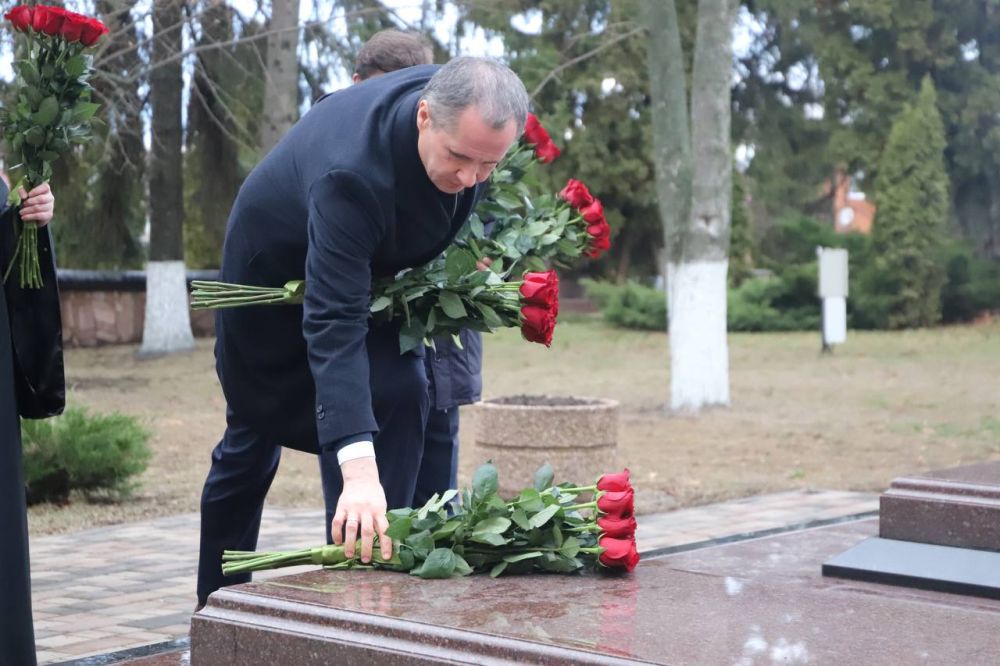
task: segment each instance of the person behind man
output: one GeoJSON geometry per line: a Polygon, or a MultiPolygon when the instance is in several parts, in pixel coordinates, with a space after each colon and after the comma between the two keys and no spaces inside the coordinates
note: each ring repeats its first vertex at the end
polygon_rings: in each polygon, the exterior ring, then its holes
{"type": "Polygon", "coordinates": [[[202,520],[197,593],[201,606],[218,587],[245,581],[249,576],[222,576],[221,557],[223,549],[254,550],[262,508],[284,446],[317,453],[338,463],[343,485],[331,527],[333,539],[352,557],[360,533],[362,561],[370,561],[374,536],[378,535],[383,557],[391,556],[391,540],[385,536],[387,507],[403,506],[413,495],[428,407],[426,374],[420,354],[399,354],[397,326],[368,327],[372,280],[427,262],[444,251],[472,212],[490,174],[523,129],[529,99],[522,83],[507,67],[488,59],[461,57],[443,66],[412,66],[322,97],[250,174],[238,193],[227,225],[220,280],[276,287],[305,273],[307,284],[304,306],[227,308],[217,311],[216,367],[227,402],[227,429],[215,449],[202,497],[202,520]]]}
{"type": "Polygon", "coordinates": [[[419,35],[392,29],[386,29],[376,33],[361,47],[356,58],[355,69],[351,81],[356,84],[379,75],[418,65],[429,65],[433,63],[433,51],[430,45],[419,35]]]}
{"type": "MultiPolygon", "coordinates": [[[[0,666],[33,666],[36,662],[32,615],[25,485],[23,474],[20,418],[42,418],[62,412],[65,398],[60,309],[53,253],[48,230],[37,234],[37,248],[43,282],[43,287],[22,289],[15,271],[0,288],[0,536],[0,666]]],[[[5,173],[0,172],[0,262],[0,274],[6,271],[14,256],[17,239],[12,209],[6,205],[9,183],[5,173]]],[[[29,224],[46,225],[53,218],[54,198],[48,184],[44,183],[28,192],[19,189],[23,201],[20,211],[21,219],[29,224]]]]}
{"type": "MultiPolygon", "coordinates": [[[[424,436],[423,450],[413,498],[409,502],[416,506],[422,505],[435,493],[440,493],[457,486],[459,406],[476,402],[481,398],[482,334],[464,328],[460,334],[461,348],[448,337],[436,338],[434,347],[425,350],[425,367],[429,388],[429,410],[424,436]]],[[[389,29],[374,34],[359,50],[352,80],[357,83],[394,71],[421,64],[432,64],[433,51],[420,35],[389,29]]],[[[340,487],[340,473],[330,457],[319,456],[327,517],[326,525],[328,542],[332,540],[330,530],[340,487]]]]}

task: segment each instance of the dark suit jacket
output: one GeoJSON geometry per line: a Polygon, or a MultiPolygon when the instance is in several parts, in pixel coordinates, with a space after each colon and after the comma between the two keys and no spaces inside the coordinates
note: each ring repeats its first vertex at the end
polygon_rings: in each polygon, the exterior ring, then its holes
{"type": "Polygon", "coordinates": [[[304,306],[226,308],[217,312],[217,369],[230,408],[240,419],[287,446],[308,450],[337,448],[352,436],[378,431],[372,411],[368,355],[365,347],[372,279],[426,263],[443,252],[474,208],[480,187],[466,190],[456,196],[440,192],[430,181],[417,152],[416,108],[422,89],[438,66],[417,66],[382,76],[322,97],[251,173],[239,191],[228,222],[220,279],[232,283],[278,286],[305,274],[308,285],[304,306]]]}
{"type": "MultiPolygon", "coordinates": [[[[65,403],[65,388],[60,304],[55,265],[54,253],[49,231],[47,227],[38,233],[38,250],[43,286],[38,289],[22,289],[19,285],[16,265],[3,286],[10,329],[11,344],[13,348],[14,383],[19,414],[26,418],[44,418],[62,413],[65,403]]],[[[17,233],[13,210],[5,206],[9,188],[0,180],[0,277],[6,272],[16,248],[17,233]]]]}

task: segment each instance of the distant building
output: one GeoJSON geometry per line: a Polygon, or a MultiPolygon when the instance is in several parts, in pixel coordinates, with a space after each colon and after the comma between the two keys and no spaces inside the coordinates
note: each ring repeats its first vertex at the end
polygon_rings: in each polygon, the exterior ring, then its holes
{"type": "MultiPolygon", "coordinates": [[[[853,178],[842,170],[838,168],[834,177],[835,181],[832,194],[832,210],[833,222],[835,230],[842,233],[855,232],[870,234],[874,220],[876,209],[875,205],[867,200],[864,193],[853,189],[853,178]]],[[[829,181],[825,186],[826,192],[830,192],[829,181]]]]}

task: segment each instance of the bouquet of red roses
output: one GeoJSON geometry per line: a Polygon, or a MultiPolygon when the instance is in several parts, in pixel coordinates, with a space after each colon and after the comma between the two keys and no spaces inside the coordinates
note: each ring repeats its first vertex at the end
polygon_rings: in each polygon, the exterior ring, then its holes
{"type": "Polygon", "coordinates": [[[559,156],[560,152],[548,133],[534,115],[530,114],[524,134],[497,168],[490,182],[490,189],[456,240],[477,249],[479,253],[514,274],[528,270],[538,270],[549,265],[570,266],[581,257],[597,259],[610,248],[610,228],[605,217],[602,204],[580,180],[570,179],[559,194],[533,194],[528,184],[532,180],[532,169],[538,164],[548,164],[559,156]],[[493,227],[488,234],[484,220],[489,220],[493,227]]]}
{"type": "Polygon", "coordinates": [[[640,560],[635,543],[634,493],[627,471],[602,476],[594,485],[581,487],[568,483],[552,486],[553,472],[547,464],[537,471],[533,487],[526,488],[510,501],[497,495],[498,479],[495,467],[488,462],[476,471],[472,486],[461,493],[462,501],[449,516],[446,506],[458,495],[457,489],[433,497],[422,507],[388,511],[389,526],[385,534],[393,540],[393,556],[383,560],[376,546],[371,565],[362,565],[357,554],[348,559],[342,544],[284,552],[224,551],[222,568],[226,575],[307,564],[322,565],[334,569],[375,568],[406,572],[427,579],[486,572],[495,577],[505,573],[545,572],[568,573],[590,568],[602,571],[632,571],[640,560]],[[588,502],[579,502],[582,493],[594,497],[588,502]]]}
{"type": "MultiPolygon", "coordinates": [[[[19,188],[28,190],[48,180],[52,174],[52,163],[74,145],[90,141],[90,125],[99,105],[90,102],[91,90],[88,81],[90,62],[85,50],[97,44],[108,30],[100,21],[59,7],[19,5],[6,13],[5,17],[22,37],[19,41],[19,57],[14,65],[18,76],[17,104],[0,111],[0,122],[8,147],[8,158],[17,162],[10,168],[20,174],[10,192],[7,204],[20,206],[19,188]]],[[[42,285],[37,252],[37,228],[35,224],[25,224],[15,215],[15,221],[20,224],[18,243],[13,260],[4,273],[5,283],[15,263],[20,262],[19,282],[22,287],[38,288],[42,285]]]]}
{"type": "MultiPolygon", "coordinates": [[[[597,259],[609,246],[609,231],[601,205],[580,182],[572,180],[557,198],[547,194],[532,198],[528,183],[535,164],[547,164],[559,156],[559,150],[533,114],[529,114],[525,132],[493,173],[489,191],[451,247],[440,257],[422,267],[406,270],[375,284],[370,309],[376,321],[401,319],[400,348],[402,353],[433,342],[434,336],[451,335],[458,344],[458,333],[463,327],[487,333],[499,328],[519,326],[526,340],[550,345],[558,311],[558,280],[553,270],[545,270],[550,263],[567,265],[581,256],[597,259]],[[482,219],[492,220],[492,235],[486,233],[482,219]],[[479,269],[488,260],[489,270],[479,269]],[[523,276],[521,280],[511,280],[511,276],[523,276]]],[[[293,280],[278,288],[199,281],[192,282],[192,309],[201,309],[255,305],[303,303],[306,286],[303,280],[293,280]]]]}

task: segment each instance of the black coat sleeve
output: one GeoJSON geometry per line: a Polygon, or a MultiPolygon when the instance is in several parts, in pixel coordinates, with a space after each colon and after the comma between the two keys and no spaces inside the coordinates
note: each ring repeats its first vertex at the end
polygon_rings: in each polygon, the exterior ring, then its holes
{"type": "Polygon", "coordinates": [[[320,448],[326,450],[337,448],[347,436],[378,430],[371,404],[370,371],[366,345],[372,282],[371,263],[386,229],[377,198],[361,177],[351,171],[332,171],[318,179],[310,188],[308,230],[308,246],[305,271],[307,286],[304,304],[303,330],[316,391],[316,422],[320,448]]]}
{"type": "MultiPolygon", "coordinates": [[[[19,286],[16,266],[4,284],[14,357],[15,386],[20,415],[26,418],[43,418],[61,413],[65,404],[65,388],[61,315],[53,246],[49,230],[47,226],[37,233],[38,250],[43,286],[37,289],[23,289],[19,286]]],[[[0,256],[4,273],[13,259],[17,238],[16,220],[13,209],[5,208],[0,216],[0,256]]],[[[5,203],[7,194],[6,188],[0,185],[5,203]]]]}

